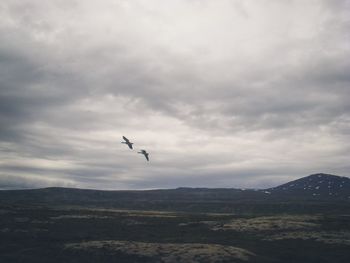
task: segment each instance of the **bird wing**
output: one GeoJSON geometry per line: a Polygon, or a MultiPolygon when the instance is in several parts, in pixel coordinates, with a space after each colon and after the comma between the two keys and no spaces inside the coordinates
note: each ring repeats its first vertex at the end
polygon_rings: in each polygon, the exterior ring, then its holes
{"type": "Polygon", "coordinates": [[[133,149],[133,147],[131,143],[126,144],[128,145],[130,149],[133,149]]]}
{"type": "Polygon", "coordinates": [[[149,161],[149,157],[147,156],[150,154],[146,153],[145,152],[145,157],[147,160],[148,161],[149,161]]]}
{"type": "Polygon", "coordinates": [[[128,144],[129,140],[124,136],[123,137],[123,138],[128,144]]]}

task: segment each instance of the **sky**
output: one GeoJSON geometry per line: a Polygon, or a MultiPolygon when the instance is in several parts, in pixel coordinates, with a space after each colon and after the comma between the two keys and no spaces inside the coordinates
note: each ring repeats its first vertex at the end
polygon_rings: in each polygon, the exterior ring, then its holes
{"type": "Polygon", "coordinates": [[[100,189],[143,189],[191,187],[267,188],[318,172],[349,176],[350,160],[350,0],[344,0],[147,0],[1,0],[0,5],[0,189],[16,189],[58,186],[100,189]],[[134,143],[134,151],[121,143],[123,135],[134,143]],[[150,162],[136,152],[143,148],[149,152],[150,162]]]}

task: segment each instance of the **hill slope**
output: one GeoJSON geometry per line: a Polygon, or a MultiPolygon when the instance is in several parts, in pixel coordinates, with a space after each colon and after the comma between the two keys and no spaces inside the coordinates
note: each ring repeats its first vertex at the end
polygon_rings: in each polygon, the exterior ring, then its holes
{"type": "Polygon", "coordinates": [[[250,189],[216,188],[185,188],[139,191],[110,191],[64,188],[51,188],[24,190],[6,190],[0,191],[0,203],[7,205],[22,204],[31,206],[35,205],[62,206],[76,206],[124,209],[153,210],[205,212],[252,213],[299,212],[317,212],[321,213],[333,210],[341,211],[345,209],[350,210],[350,178],[321,174],[315,174],[273,188],[257,190],[250,189]]]}
{"type": "Polygon", "coordinates": [[[267,189],[274,195],[278,195],[282,196],[289,197],[293,196],[301,198],[314,197],[320,199],[343,199],[350,198],[350,179],[346,177],[342,177],[334,175],[319,173],[320,174],[315,174],[292,181],[273,188],[267,189]]]}

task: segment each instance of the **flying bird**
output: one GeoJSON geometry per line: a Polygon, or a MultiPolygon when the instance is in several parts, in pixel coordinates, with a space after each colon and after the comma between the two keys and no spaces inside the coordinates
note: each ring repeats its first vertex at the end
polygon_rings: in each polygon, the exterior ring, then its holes
{"type": "Polygon", "coordinates": [[[139,151],[141,152],[137,152],[144,155],[147,161],[149,161],[149,156],[148,158],[149,153],[148,153],[144,150],[139,151]]]}
{"type": "Polygon", "coordinates": [[[127,144],[130,149],[133,149],[133,145],[132,147],[133,143],[130,142],[129,139],[128,139],[124,136],[123,135],[124,142],[120,142],[126,144],[127,144]]]}

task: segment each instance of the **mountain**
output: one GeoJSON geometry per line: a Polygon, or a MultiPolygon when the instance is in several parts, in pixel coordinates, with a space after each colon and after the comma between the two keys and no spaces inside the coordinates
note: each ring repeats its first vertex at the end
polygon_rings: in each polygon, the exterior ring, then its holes
{"type": "Polygon", "coordinates": [[[272,195],[283,195],[286,197],[290,197],[292,196],[300,198],[305,198],[310,197],[320,199],[350,199],[350,180],[348,177],[344,177],[333,175],[328,174],[318,173],[289,182],[273,188],[267,189],[272,195]]]}
{"type": "Polygon", "coordinates": [[[320,213],[334,211],[350,211],[350,178],[324,174],[314,174],[273,188],[256,190],[257,189],[211,188],[185,188],[132,191],[110,191],[52,187],[50,188],[23,190],[0,190],[0,204],[11,205],[20,204],[30,206],[36,205],[59,206],[75,206],[122,209],[155,210],[196,212],[255,213],[294,212],[316,212],[320,213]]]}

